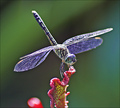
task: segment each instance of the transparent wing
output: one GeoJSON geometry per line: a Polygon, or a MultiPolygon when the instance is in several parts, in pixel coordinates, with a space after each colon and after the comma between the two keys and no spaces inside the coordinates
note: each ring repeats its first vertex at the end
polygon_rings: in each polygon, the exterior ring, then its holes
{"type": "Polygon", "coordinates": [[[80,42],[85,40],[86,39],[90,38],[103,34],[111,31],[112,30],[114,29],[112,28],[106,28],[108,29],[100,30],[90,33],[88,33],[76,36],[66,40],[63,44],[67,45],[67,46],[80,42]]]}
{"type": "Polygon", "coordinates": [[[86,40],[80,42],[67,46],[68,49],[70,53],[75,54],[81,53],[92,49],[97,47],[98,46],[102,44],[103,40],[99,37],[94,37],[96,38],[90,38],[86,40]]]}
{"type": "Polygon", "coordinates": [[[32,53],[27,55],[20,58],[21,59],[15,66],[14,71],[19,72],[26,71],[34,68],[43,62],[46,58],[50,52],[52,50],[57,48],[53,46],[48,46],[50,47],[46,47],[32,53]]]}
{"type": "Polygon", "coordinates": [[[50,50],[57,49],[57,46],[50,46],[43,48],[30,54],[26,55],[22,57],[19,58],[21,59],[32,56],[39,54],[43,52],[49,51],[50,50]]]}
{"type": "Polygon", "coordinates": [[[20,60],[15,66],[14,71],[19,72],[27,71],[28,70],[32,69],[36,67],[44,61],[50,52],[51,51],[45,51],[47,52],[43,52],[39,54],[32,56],[27,57],[20,60]]]}

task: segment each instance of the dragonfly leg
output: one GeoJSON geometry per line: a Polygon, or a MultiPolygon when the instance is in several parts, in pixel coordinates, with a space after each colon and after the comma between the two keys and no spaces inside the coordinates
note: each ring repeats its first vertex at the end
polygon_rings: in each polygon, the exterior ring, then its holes
{"type": "Polygon", "coordinates": [[[60,74],[63,79],[63,74],[65,71],[64,66],[65,68],[65,63],[63,61],[60,66],[60,74]]]}

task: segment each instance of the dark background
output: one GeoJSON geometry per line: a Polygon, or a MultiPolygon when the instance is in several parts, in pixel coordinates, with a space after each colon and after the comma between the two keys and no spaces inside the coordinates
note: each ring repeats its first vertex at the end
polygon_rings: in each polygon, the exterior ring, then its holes
{"type": "Polygon", "coordinates": [[[61,61],[52,51],[47,58],[41,65],[34,69],[26,72],[21,73],[17,73],[13,71],[15,65],[19,60],[20,57],[33,52],[39,49],[50,45],[50,44],[41,28],[36,21],[31,12],[32,10],[36,10],[40,15],[49,29],[52,34],[58,43],[62,43],[67,39],[76,35],[91,32],[98,30],[107,28],[112,27],[114,30],[109,33],[105,34],[101,36],[104,40],[103,44],[99,47],[93,50],[83,53],[77,55],[78,62],[74,65],[76,72],[70,80],[68,90],[71,92],[67,99],[69,102],[69,107],[79,107],[84,108],[82,107],[90,108],[88,107],[97,108],[95,107],[104,108],[108,108],[112,107],[115,108],[119,107],[119,29],[120,31],[119,12],[120,2],[116,0],[86,0],[56,1],[58,0],[50,1],[33,1],[27,0],[25,1],[21,0],[17,1],[11,0],[3,0],[0,2],[1,8],[0,24],[1,42],[1,82],[1,107],[27,107],[27,100],[32,97],[36,97],[40,98],[42,102],[44,107],[49,107],[50,100],[46,93],[50,89],[49,82],[51,78],[56,77],[60,78],[59,69],[61,61]]]}

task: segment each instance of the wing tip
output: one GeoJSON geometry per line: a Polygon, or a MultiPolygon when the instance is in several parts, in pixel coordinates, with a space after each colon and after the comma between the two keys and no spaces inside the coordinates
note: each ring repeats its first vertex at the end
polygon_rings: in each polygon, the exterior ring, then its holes
{"type": "Polygon", "coordinates": [[[17,72],[16,68],[15,67],[13,71],[16,72],[17,72]]]}
{"type": "Polygon", "coordinates": [[[99,46],[103,43],[103,39],[100,37],[95,37],[96,40],[98,40],[98,44],[95,48],[99,46]]]}
{"type": "Polygon", "coordinates": [[[15,66],[13,71],[16,72],[21,72],[17,69],[17,65],[15,66]]]}
{"type": "Polygon", "coordinates": [[[24,60],[20,60],[15,66],[14,68],[14,72],[22,72],[26,70],[20,69],[19,64],[24,60]]]}
{"type": "Polygon", "coordinates": [[[16,72],[21,72],[19,71],[18,71],[15,67],[13,71],[16,72]]]}
{"type": "Polygon", "coordinates": [[[106,30],[109,32],[113,30],[113,28],[107,28],[106,30]]]}
{"type": "Polygon", "coordinates": [[[15,66],[13,71],[16,72],[24,72],[28,70],[26,70],[20,69],[17,65],[15,66]]]}
{"type": "Polygon", "coordinates": [[[22,72],[18,67],[17,63],[14,68],[14,72],[22,72]]]}

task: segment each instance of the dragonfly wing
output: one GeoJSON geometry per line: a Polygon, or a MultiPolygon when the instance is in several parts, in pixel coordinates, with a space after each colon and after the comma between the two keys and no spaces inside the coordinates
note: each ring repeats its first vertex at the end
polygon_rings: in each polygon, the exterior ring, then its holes
{"type": "Polygon", "coordinates": [[[103,40],[99,37],[94,37],[96,38],[90,38],[86,40],[76,43],[73,44],[66,47],[68,48],[70,53],[75,54],[81,53],[92,49],[97,47],[98,46],[102,44],[103,40]]]}
{"type": "Polygon", "coordinates": [[[34,68],[43,62],[46,58],[50,52],[50,51],[54,49],[54,46],[48,46],[50,47],[46,47],[44,48],[39,50],[27,55],[20,58],[21,59],[15,66],[14,71],[19,72],[26,71],[34,68]]]}
{"type": "Polygon", "coordinates": [[[52,50],[44,52],[43,52],[39,54],[32,56],[21,59],[15,66],[14,71],[19,72],[27,71],[28,70],[32,69],[36,67],[44,61],[50,52],[52,50]]]}
{"type": "Polygon", "coordinates": [[[96,36],[101,35],[105,33],[109,32],[114,29],[112,28],[107,28],[107,29],[95,31],[95,32],[88,33],[76,36],[66,40],[63,44],[67,45],[68,46],[82,41],[85,39],[91,38],[96,36]]]}
{"type": "Polygon", "coordinates": [[[44,52],[55,49],[57,49],[57,46],[49,46],[44,48],[43,48],[30,54],[26,55],[22,57],[19,58],[22,59],[27,57],[30,57],[41,53],[44,52]]]}

